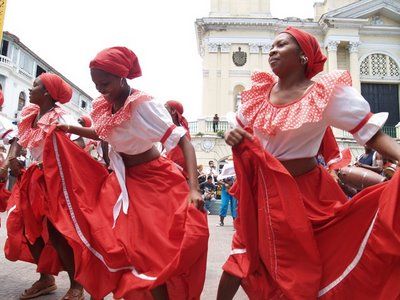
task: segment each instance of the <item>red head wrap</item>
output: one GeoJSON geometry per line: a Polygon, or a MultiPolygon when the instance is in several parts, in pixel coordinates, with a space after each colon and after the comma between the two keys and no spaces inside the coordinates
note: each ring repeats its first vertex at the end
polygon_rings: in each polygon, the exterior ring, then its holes
{"type": "Polygon", "coordinates": [[[61,103],[66,103],[71,99],[72,95],[72,90],[71,86],[62,79],[62,78],[55,74],[47,73],[42,73],[39,77],[45,88],[53,99],[61,103]]]}
{"type": "Polygon", "coordinates": [[[168,101],[165,103],[171,108],[175,109],[178,117],[178,121],[181,126],[184,127],[189,133],[189,128],[188,123],[185,117],[183,117],[183,113],[184,111],[183,106],[180,102],[172,100],[168,101]]]}
{"type": "Polygon", "coordinates": [[[306,78],[310,79],[323,70],[324,64],[327,59],[325,55],[321,51],[319,44],[316,38],[312,35],[302,30],[289,26],[283,32],[287,33],[293,36],[308,59],[306,71],[306,78]]]}
{"type": "Polygon", "coordinates": [[[0,91],[0,108],[4,103],[4,95],[1,89],[0,91]]]}
{"type": "Polygon", "coordinates": [[[94,59],[90,63],[89,67],[92,69],[99,69],[111,74],[124,78],[132,79],[138,77],[142,76],[141,70],[138,59],[134,52],[129,49],[125,47],[110,47],[112,48],[107,48],[98,53],[94,59]]]}
{"type": "Polygon", "coordinates": [[[83,121],[84,124],[82,125],[85,127],[91,127],[92,125],[92,121],[89,116],[86,116],[84,115],[79,118],[83,121]]]}

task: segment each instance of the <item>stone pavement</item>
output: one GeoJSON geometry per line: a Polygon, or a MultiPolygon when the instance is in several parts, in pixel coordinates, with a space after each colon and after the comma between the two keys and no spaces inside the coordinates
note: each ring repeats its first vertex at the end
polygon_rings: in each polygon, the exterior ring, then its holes
{"type": "MultiPolygon", "coordinates": [[[[209,215],[209,221],[210,235],[208,257],[206,280],[201,299],[209,300],[216,298],[217,289],[221,272],[221,267],[223,263],[229,255],[231,238],[234,232],[232,223],[232,219],[228,216],[226,219],[226,225],[222,227],[217,226],[220,217],[209,215]]],[[[5,225],[6,213],[0,214],[1,221],[0,236],[0,300],[7,300],[20,299],[18,297],[23,290],[30,287],[33,282],[39,277],[36,274],[34,265],[22,262],[11,262],[5,259],[3,249],[6,236],[5,225]]],[[[63,272],[57,277],[56,281],[58,288],[56,292],[50,295],[36,298],[42,300],[52,300],[59,299],[65,294],[68,289],[68,278],[67,273],[63,272]]],[[[235,300],[243,300],[247,298],[241,288],[236,295],[235,300]]],[[[109,295],[106,299],[113,299],[109,295]]],[[[85,299],[90,299],[87,294],[85,299]]]]}

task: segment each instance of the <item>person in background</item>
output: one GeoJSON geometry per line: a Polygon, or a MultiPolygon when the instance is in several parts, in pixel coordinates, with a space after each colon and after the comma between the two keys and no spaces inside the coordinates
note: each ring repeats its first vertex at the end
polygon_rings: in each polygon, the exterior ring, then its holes
{"type": "Polygon", "coordinates": [[[207,176],[203,170],[203,166],[204,165],[201,164],[197,165],[197,172],[199,185],[206,181],[207,177],[207,176]]]}
{"type": "Polygon", "coordinates": [[[217,181],[217,178],[219,174],[219,172],[216,167],[214,163],[215,162],[211,160],[210,159],[209,164],[207,168],[206,166],[205,173],[207,176],[212,176],[214,185],[217,181]]]}
{"type": "Polygon", "coordinates": [[[213,182],[212,180],[212,176],[208,176],[206,181],[201,184],[200,185],[200,190],[202,194],[205,204],[204,206],[208,214],[212,213],[211,212],[210,209],[211,201],[213,201],[215,200],[216,192],[216,186],[213,182]]]}
{"type": "Polygon", "coordinates": [[[237,216],[237,201],[229,192],[234,182],[234,178],[233,177],[230,177],[223,179],[217,183],[222,186],[221,197],[221,203],[220,210],[219,214],[220,218],[219,226],[224,226],[224,220],[227,215],[228,210],[228,206],[229,207],[233,220],[235,220],[237,216]]]}
{"type": "Polygon", "coordinates": [[[361,167],[375,172],[380,174],[383,170],[383,160],[382,155],[381,155],[376,151],[366,144],[364,147],[365,152],[359,156],[358,156],[354,165],[358,167],[361,167]]]}
{"type": "Polygon", "coordinates": [[[219,128],[219,118],[218,114],[215,114],[213,118],[213,132],[217,132],[219,128]]]}

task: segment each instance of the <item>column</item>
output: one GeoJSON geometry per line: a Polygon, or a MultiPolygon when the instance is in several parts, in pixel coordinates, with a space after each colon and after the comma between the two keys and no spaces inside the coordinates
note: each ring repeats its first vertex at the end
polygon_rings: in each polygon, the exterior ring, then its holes
{"type": "Polygon", "coordinates": [[[250,43],[249,46],[249,59],[248,61],[249,65],[248,69],[252,72],[254,70],[260,70],[259,65],[260,47],[257,43],[250,43]]]}
{"type": "Polygon", "coordinates": [[[217,70],[219,70],[219,46],[217,43],[207,42],[207,47],[203,61],[203,83],[203,110],[202,115],[211,117],[217,109],[216,99],[218,98],[217,93],[218,89],[218,85],[217,70]]]}
{"type": "Polygon", "coordinates": [[[358,47],[359,47],[361,43],[357,41],[358,42],[349,42],[349,46],[348,48],[350,56],[350,72],[352,79],[354,89],[355,87],[360,93],[361,88],[360,83],[359,71],[358,54],[358,47]]]}
{"type": "Polygon", "coordinates": [[[229,86],[229,73],[231,57],[231,44],[226,42],[220,44],[220,49],[221,60],[220,63],[220,79],[219,77],[220,82],[218,94],[218,98],[216,100],[218,104],[217,107],[217,111],[215,111],[220,117],[224,115],[231,110],[231,98],[229,94],[230,91],[229,86]]]}
{"type": "Polygon", "coordinates": [[[261,70],[269,72],[272,72],[270,66],[268,62],[269,54],[272,45],[272,41],[271,43],[266,43],[262,44],[261,50],[262,56],[261,54],[259,62],[260,68],[261,70]]]}
{"type": "Polygon", "coordinates": [[[341,41],[329,41],[327,45],[328,55],[328,71],[331,72],[335,70],[337,70],[337,48],[340,42],[341,41]]]}

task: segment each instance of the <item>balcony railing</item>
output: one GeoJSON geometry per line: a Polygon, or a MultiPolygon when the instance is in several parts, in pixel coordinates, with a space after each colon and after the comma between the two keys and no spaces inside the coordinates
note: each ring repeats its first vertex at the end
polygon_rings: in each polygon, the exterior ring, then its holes
{"type": "Polygon", "coordinates": [[[216,126],[215,131],[214,128],[213,121],[206,121],[206,132],[208,133],[222,131],[226,131],[229,127],[228,122],[226,121],[219,121],[217,125],[216,126]]]}
{"type": "Polygon", "coordinates": [[[13,64],[10,58],[6,56],[0,55],[0,64],[6,65],[7,66],[12,67],[13,64]]]}
{"type": "Polygon", "coordinates": [[[192,121],[194,122],[188,122],[189,126],[189,128],[190,134],[194,134],[198,133],[197,121],[192,121]]]}
{"type": "Polygon", "coordinates": [[[192,121],[188,122],[189,124],[189,128],[191,135],[202,135],[204,134],[211,135],[215,134],[219,132],[225,132],[228,128],[229,130],[229,125],[228,121],[224,120],[220,120],[215,128],[215,131],[214,128],[212,118],[206,118],[202,119],[198,119],[197,121],[192,121]]]}

